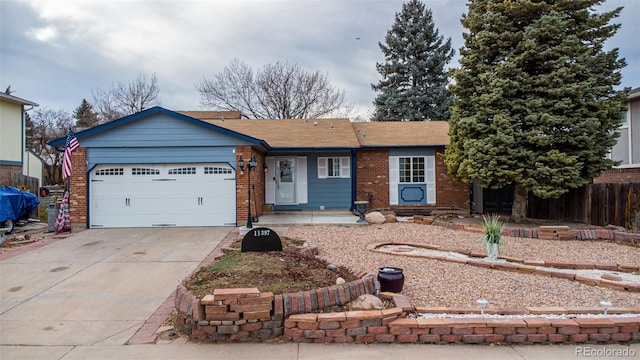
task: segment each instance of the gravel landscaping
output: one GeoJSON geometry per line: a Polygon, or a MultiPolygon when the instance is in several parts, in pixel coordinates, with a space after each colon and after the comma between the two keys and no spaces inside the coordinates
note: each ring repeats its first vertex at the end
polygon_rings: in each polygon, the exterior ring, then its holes
{"type": "MultiPolygon", "coordinates": [[[[581,284],[576,281],[489,269],[429,259],[391,255],[366,251],[368,244],[396,241],[430,244],[477,252],[484,250],[478,233],[451,230],[433,226],[405,223],[392,223],[380,225],[352,226],[305,226],[288,228],[283,235],[308,241],[317,245],[321,256],[337,264],[377,274],[379,268],[385,266],[404,268],[405,282],[402,293],[407,296],[413,306],[441,306],[475,308],[477,298],[487,298],[490,307],[567,306],[580,306],[599,307],[599,302],[604,299],[611,301],[614,306],[625,306],[640,307],[640,294],[581,284]]],[[[507,244],[500,254],[525,259],[540,260],[640,264],[640,248],[603,241],[563,241],[503,237],[507,244]]]]}

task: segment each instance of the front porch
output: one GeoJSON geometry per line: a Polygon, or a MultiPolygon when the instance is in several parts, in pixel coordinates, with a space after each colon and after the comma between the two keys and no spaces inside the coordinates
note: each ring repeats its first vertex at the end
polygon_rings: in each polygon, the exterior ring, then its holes
{"type": "MultiPolygon", "coordinates": [[[[253,227],[272,226],[303,225],[318,225],[322,224],[345,225],[361,225],[361,223],[356,223],[359,217],[348,210],[305,210],[303,211],[279,211],[265,212],[259,218],[258,222],[253,222],[253,227]]],[[[245,224],[239,223],[239,227],[245,224]]]]}

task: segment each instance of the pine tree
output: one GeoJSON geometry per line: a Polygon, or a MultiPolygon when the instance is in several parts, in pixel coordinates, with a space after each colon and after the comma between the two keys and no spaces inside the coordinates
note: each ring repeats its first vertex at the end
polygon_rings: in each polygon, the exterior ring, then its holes
{"type": "Polygon", "coordinates": [[[76,126],[81,127],[92,127],[99,124],[99,119],[97,113],[93,110],[93,106],[85,99],[83,99],[80,106],[74,110],[73,115],[76,120],[76,126]]]}
{"type": "Polygon", "coordinates": [[[462,23],[469,32],[464,34],[465,45],[461,50],[460,68],[453,71],[455,83],[451,90],[455,97],[450,123],[451,142],[445,153],[445,162],[450,173],[456,178],[467,182],[478,181],[482,187],[498,189],[510,184],[516,185],[511,217],[517,222],[526,219],[526,205],[529,191],[541,198],[556,198],[572,189],[588,183],[603,170],[614,165],[606,156],[616,140],[622,106],[627,90],[616,91],[613,87],[620,84],[622,70],[626,60],[618,58],[618,49],[604,51],[603,43],[615,34],[620,25],[608,23],[620,14],[622,8],[600,14],[591,8],[600,0],[545,0],[541,1],[521,0],[503,1],[475,0],[469,3],[468,15],[463,16],[462,23]]]}
{"type": "Polygon", "coordinates": [[[383,79],[376,84],[372,84],[372,90],[379,92],[374,102],[376,119],[380,121],[410,121],[447,120],[450,115],[449,110],[452,100],[451,95],[447,88],[449,77],[444,67],[454,55],[450,37],[445,43],[434,23],[431,10],[417,0],[412,0],[402,6],[401,12],[395,14],[395,21],[385,38],[386,45],[378,43],[385,57],[385,62],[375,64],[383,79]]]}

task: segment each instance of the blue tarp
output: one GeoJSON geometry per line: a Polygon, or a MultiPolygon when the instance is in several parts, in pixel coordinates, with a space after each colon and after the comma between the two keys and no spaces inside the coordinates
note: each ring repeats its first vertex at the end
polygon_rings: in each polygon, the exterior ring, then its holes
{"type": "Polygon", "coordinates": [[[23,192],[16,188],[4,186],[0,186],[0,224],[8,220],[18,220],[31,213],[36,208],[39,203],[37,196],[27,192],[23,192]]]}

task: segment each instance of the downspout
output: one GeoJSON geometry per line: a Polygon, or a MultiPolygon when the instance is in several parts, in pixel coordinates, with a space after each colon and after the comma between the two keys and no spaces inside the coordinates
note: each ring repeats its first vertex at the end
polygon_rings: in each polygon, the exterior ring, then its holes
{"type": "Polygon", "coordinates": [[[351,178],[353,179],[351,185],[352,183],[351,200],[350,211],[355,211],[355,206],[354,202],[356,201],[357,183],[357,156],[356,158],[357,153],[356,149],[352,149],[351,152],[351,178]]]}
{"type": "MultiPolygon", "coordinates": [[[[26,145],[26,113],[31,110],[35,107],[34,105],[30,105],[31,107],[27,109],[26,106],[28,106],[23,104],[22,107],[22,125],[21,123],[22,130],[21,137],[22,135],[21,144],[21,159],[22,167],[21,171],[24,176],[25,157],[26,145]]],[[[44,184],[38,184],[41,186],[44,184]]]]}

